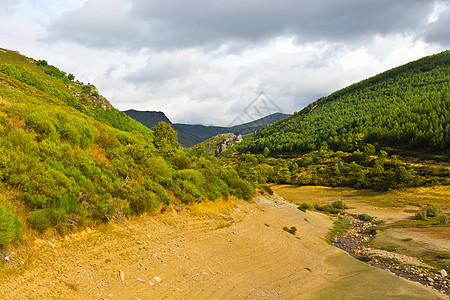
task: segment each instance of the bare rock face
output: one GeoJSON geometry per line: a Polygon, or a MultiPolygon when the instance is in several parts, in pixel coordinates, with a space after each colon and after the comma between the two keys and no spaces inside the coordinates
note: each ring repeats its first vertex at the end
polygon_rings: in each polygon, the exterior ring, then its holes
{"type": "Polygon", "coordinates": [[[220,143],[215,151],[215,155],[217,156],[220,153],[226,150],[234,145],[243,141],[242,135],[239,135],[237,136],[232,133],[227,133],[229,134],[224,134],[225,136],[221,143],[220,143]]]}

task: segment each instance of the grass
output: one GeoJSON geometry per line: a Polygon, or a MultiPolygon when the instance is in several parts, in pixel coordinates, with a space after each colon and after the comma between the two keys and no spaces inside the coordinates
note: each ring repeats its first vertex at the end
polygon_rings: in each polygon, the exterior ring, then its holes
{"type": "Polygon", "coordinates": [[[340,217],[333,222],[334,226],[330,229],[325,240],[329,243],[335,239],[337,237],[341,235],[353,227],[350,221],[350,220],[340,217]]]}
{"type": "Polygon", "coordinates": [[[408,205],[434,205],[439,207],[444,210],[450,208],[448,200],[450,197],[450,186],[443,186],[408,188],[383,192],[379,192],[371,190],[358,190],[350,188],[335,187],[337,188],[318,186],[301,186],[301,187],[289,185],[275,185],[271,187],[273,191],[287,200],[294,203],[308,203],[313,205],[317,203],[321,205],[341,199],[345,202],[349,200],[355,200],[365,202],[380,207],[402,207],[408,205]]]}
{"type": "Polygon", "coordinates": [[[379,249],[387,251],[392,252],[396,251],[398,247],[396,246],[391,246],[393,245],[389,246],[382,247],[379,249]]]}
{"type": "Polygon", "coordinates": [[[440,226],[446,227],[450,227],[450,225],[441,225],[438,217],[432,217],[434,218],[429,218],[422,220],[410,219],[406,219],[400,220],[389,226],[391,227],[414,228],[424,228],[440,226]]]}

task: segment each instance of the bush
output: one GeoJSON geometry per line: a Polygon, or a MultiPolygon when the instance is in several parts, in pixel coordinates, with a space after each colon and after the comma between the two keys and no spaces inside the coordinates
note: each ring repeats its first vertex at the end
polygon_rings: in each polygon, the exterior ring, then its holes
{"type": "Polygon", "coordinates": [[[0,204],[0,245],[2,245],[13,242],[20,238],[22,234],[22,224],[20,220],[16,216],[9,208],[2,204],[0,204]]]}
{"type": "Polygon", "coordinates": [[[349,207],[343,203],[342,200],[341,201],[340,199],[332,203],[332,207],[338,209],[342,209],[340,210],[346,209],[349,207]]]}
{"type": "Polygon", "coordinates": [[[297,231],[297,228],[294,226],[293,226],[289,228],[287,227],[283,227],[283,230],[293,235],[295,235],[297,231]]]}
{"type": "Polygon", "coordinates": [[[447,214],[441,214],[439,218],[440,224],[443,225],[447,225],[449,223],[449,219],[447,214]]]}
{"type": "Polygon", "coordinates": [[[427,207],[426,212],[427,217],[437,217],[440,211],[436,206],[435,206],[432,205],[427,207]]]}
{"type": "Polygon", "coordinates": [[[270,186],[266,185],[261,185],[261,190],[266,193],[270,195],[273,195],[274,193],[270,186]]]}
{"type": "Polygon", "coordinates": [[[420,212],[416,213],[415,218],[418,220],[425,220],[427,219],[427,215],[425,211],[418,211],[420,212]]]}
{"type": "Polygon", "coordinates": [[[298,209],[304,212],[307,212],[305,211],[311,208],[311,205],[307,203],[303,203],[297,207],[299,208],[298,209]]]}
{"type": "Polygon", "coordinates": [[[366,214],[359,214],[355,217],[363,221],[370,222],[372,222],[374,219],[374,217],[372,217],[366,214]]]}

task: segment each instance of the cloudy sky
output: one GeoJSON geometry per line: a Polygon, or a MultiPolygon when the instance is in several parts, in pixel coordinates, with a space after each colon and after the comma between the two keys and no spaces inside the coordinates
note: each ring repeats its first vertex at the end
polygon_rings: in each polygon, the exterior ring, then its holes
{"type": "Polygon", "coordinates": [[[24,55],[38,59],[44,59],[86,83],[92,83],[120,110],[132,109],[164,111],[173,122],[227,125],[237,118],[247,121],[242,111],[263,90],[284,113],[293,113],[318,98],[350,84],[418,58],[450,49],[450,1],[400,0],[149,0],[0,0],[0,47],[19,51],[24,55]]]}

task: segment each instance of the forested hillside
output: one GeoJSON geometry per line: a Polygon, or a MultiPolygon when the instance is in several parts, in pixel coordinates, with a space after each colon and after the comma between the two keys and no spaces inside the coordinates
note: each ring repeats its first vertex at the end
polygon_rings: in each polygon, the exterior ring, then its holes
{"type": "Polygon", "coordinates": [[[308,185],[343,186],[383,190],[414,186],[446,185],[450,184],[449,158],[450,154],[450,50],[445,52],[418,60],[347,87],[312,103],[301,111],[258,132],[222,155],[236,165],[240,175],[252,181],[262,183],[269,182],[308,185]],[[236,150],[240,152],[238,156],[230,155],[236,150]]]}
{"type": "Polygon", "coordinates": [[[232,195],[249,200],[254,193],[254,186],[241,179],[233,168],[220,168],[217,159],[189,158],[176,140],[176,132],[166,123],[160,123],[152,131],[112,107],[92,86],[73,81],[75,76],[63,72],[45,62],[27,58],[12,51],[1,49],[0,56],[0,245],[12,242],[20,238],[24,232],[44,232],[52,227],[62,234],[87,225],[91,225],[134,214],[140,214],[162,209],[171,202],[189,203],[210,199],[225,198],[232,195]]]}
{"type": "Polygon", "coordinates": [[[260,132],[248,139],[237,148],[242,152],[263,153],[264,150],[272,155],[300,153],[318,149],[325,144],[332,150],[354,151],[366,143],[374,145],[377,150],[383,148],[407,154],[433,153],[448,161],[450,144],[450,50],[422,59],[391,70],[338,91],[314,102],[296,114],[260,132]]]}

